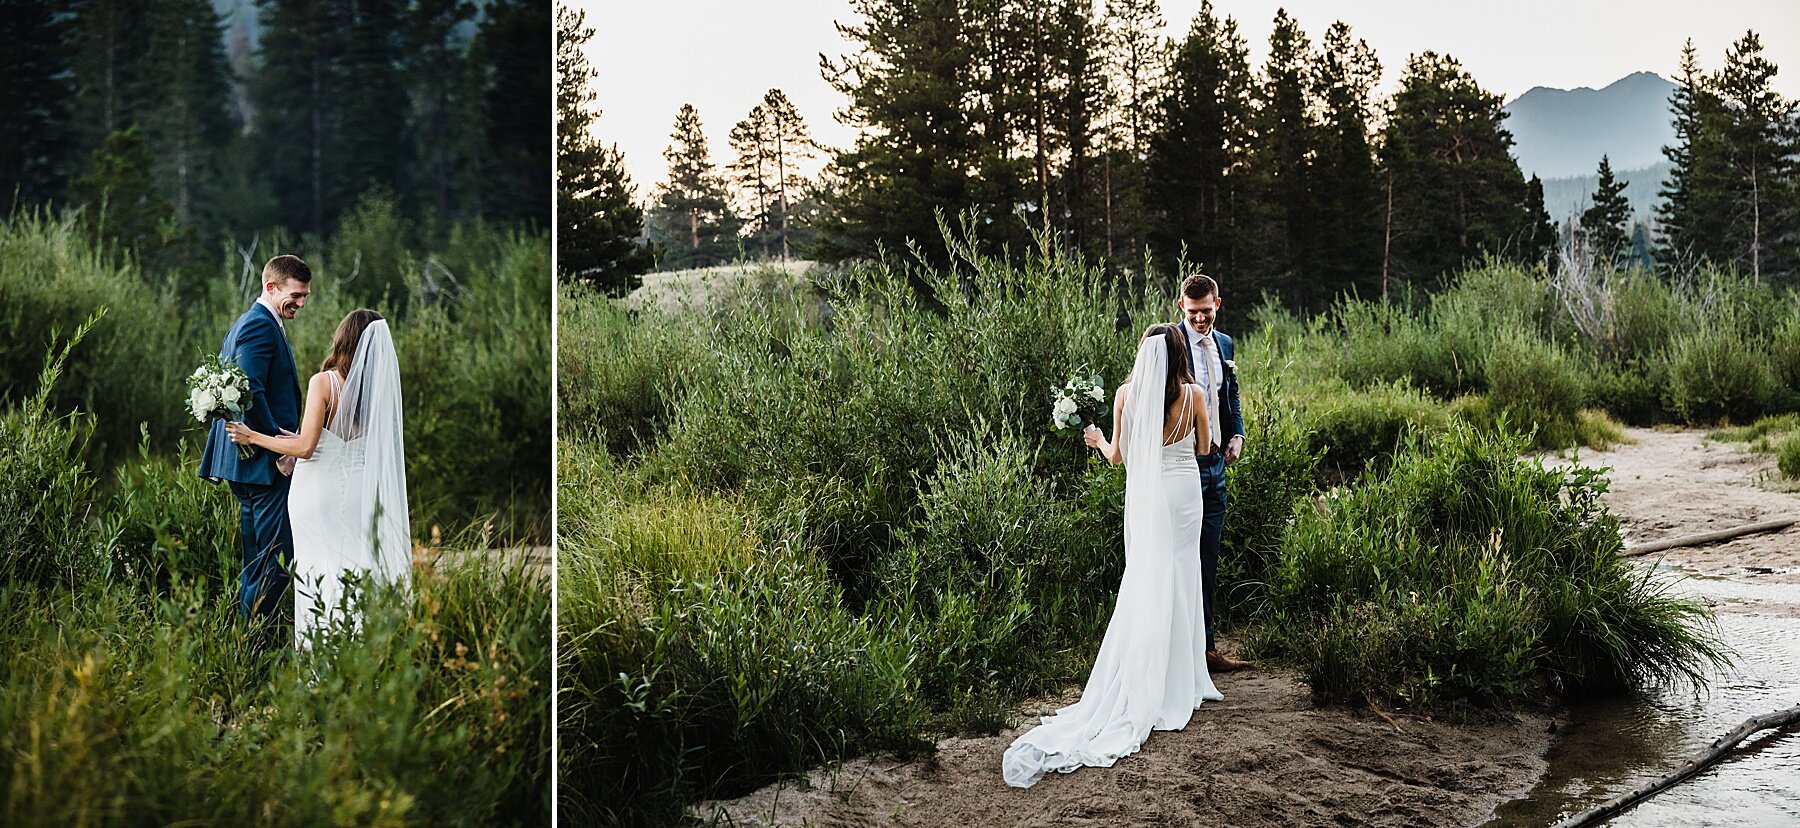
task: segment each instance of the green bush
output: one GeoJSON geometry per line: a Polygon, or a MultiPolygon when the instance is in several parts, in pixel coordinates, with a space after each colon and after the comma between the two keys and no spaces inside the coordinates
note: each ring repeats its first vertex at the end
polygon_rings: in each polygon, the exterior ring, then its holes
{"type": "Polygon", "coordinates": [[[1534,445],[1543,448],[1560,448],[1576,442],[1578,415],[1587,401],[1586,381],[1579,363],[1558,346],[1522,331],[1496,337],[1494,348],[1488,352],[1485,372],[1489,383],[1488,400],[1498,413],[1505,415],[1511,426],[1534,436],[1534,445]]]}
{"type": "MultiPolygon", "coordinates": [[[[1248,421],[1244,454],[1228,470],[1227,518],[1223,530],[1215,602],[1215,622],[1247,622],[1257,616],[1272,569],[1278,558],[1282,534],[1308,495],[1316,491],[1319,466],[1326,449],[1313,446],[1293,409],[1272,405],[1248,421]]],[[[1272,388],[1269,397],[1278,397],[1280,392],[1272,388]]],[[[1121,502],[1113,513],[1123,514],[1121,502]]]]}
{"type": "Polygon", "coordinates": [[[705,334],[656,316],[640,315],[634,318],[583,282],[559,285],[558,389],[559,427],[565,434],[606,433],[608,449],[622,457],[652,448],[660,432],[667,427],[674,404],[694,377],[718,381],[703,347],[705,334]]]}
{"type": "Polygon", "coordinates": [[[84,454],[98,469],[126,455],[134,446],[140,424],[147,423],[157,441],[172,441],[180,429],[193,423],[184,410],[186,388],[181,382],[210,348],[215,352],[223,327],[201,342],[174,295],[142,281],[132,269],[96,252],[72,218],[56,220],[26,213],[0,220],[0,405],[20,403],[35,394],[33,382],[58,330],[65,335],[99,312],[81,347],[66,359],[59,383],[48,399],[49,412],[80,410],[95,417],[98,426],[84,454]]]}
{"type": "Polygon", "coordinates": [[[93,419],[80,415],[53,416],[48,403],[69,354],[88,332],[92,322],[79,328],[62,349],[46,360],[38,375],[36,393],[0,415],[0,584],[74,585],[105,575],[104,539],[97,530],[93,515],[94,483],[82,457],[93,430],[93,419]]]}
{"type": "Polygon", "coordinates": [[[1341,344],[1326,344],[1334,353],[1334,372],[1357,388],[1406,383],[1441,398],[1454,397],[1480,385],[1482,364],[1474,352],[1475,340],[1448,336],[1403,306],[1383,302],[1345,301],[1334,307],[1330,317],[1341,334],[1341,344]]]}
{"type": "Polygon", "coordinates": [[[9,645],[0,662],[0,795],[12,826],[181,822],[281,827],[300,824],[423,825],[548,825],[548,598],[542,578],[472,566],[441,577],[421,579],[412,602],[388,590],[363,599],[361,629],[321,638],[310,651],[260,651],[232,602],[212,600],[196,585],[182,585],[163,598],[147,597],[132,585],[100,579],[69,590],[0,589],[0,621],[9,631],[9,645]]]}
{"type": "Polygon", "coordinates": [[[842,596],[826,571],[799,549],[761,549],[746,520],[725,502],[668,489],[619,491],[604,447],[572,438],[563,451],[564,516],[560,555],[562,662],[561,804],[565,818],[586,823],[645,825],[678,822],[683,803],[697,797],[737,794],[828,757],[876,746],[915,749],[923,715],[904,638],[844,610],[842,596]]]}
{"type": "Polygon", "coordinates": [[[1390,459],[1409,435],[1416,432],[1441,430],[1446,423],[1444,407],[1424,398],[1417,390],[1402,382],[1392,385],[1374,386],[1352,394],[1337,394],[1315,403],[1319,408],[1310,414],[1307,450],[1320,456],[1319,469],[1328,481],[1341,481],[1354,477],[1370,466],[1380,467],[1390,459]]]}
{"type": "Polygon", "coordinates": [[[197,586],[209,600],[235,601],[237,576],[242,565],[238,504],[224,484],[207,482],[197,475],[198,453],[183,440],[172,459],[152,453],[147,433],[139,446],[139,459],[120,467],[107,511],[106,532],[112,541],[110,553],[113,573],[146,585],[155,594],[168,594],[180,581],[197,586]]]}
{"type": "Polygon", "coordinates": [[[1671,596],[1665,584],[1636,573],[1621,552],[1617,523],[1598,499],[1605,486],[1596,470],[1556,471],[1515,459],[1525,441],[1454,425],[1441,438],[1415,440],[1386,473],[1371,472],[1315,509],[1302,509],[1283,541],[1282,558],[1269,591],[1268,624],[1257,630],[1256,649],[1296,661],[1320,700],[1351,701],[1377,695],[1426,708],[1455,703],[1507,704],[1525,701],[1539,686],[1570,694],[1616,690],[1632,681],[1684,678],[1703,683],[1706,669],[1723,663],[1722,647],[1704,625],[1709,614],[1698,602],[1671,596]]]}
{"type": "Polygon", "coordinates": [[[1791,480],[1800,479],[1800,431],[1790,435],[1780,443],[1776,453],[1777,457],[1778,469],[1784,477],[1791,480]]]}
{"type": "Polygon", "coordinates": [[[1669,419],[1662,397],[1663,389],[1667,386],[1668,362],[1656,357],[1647,361],[1631,361],[1619,364],[1601,363],[1591,366],[1589,388],[1593,405],[1632,425],[1647,426],[1669,419]]]}
{"type": "Polygon", "coordinates": [[[1669,382],[1664,392],[1666,405],[1690,424],[1712,424],[1727,420],[1750,421],[1764,413],[1770,400],[1774,379],[1767,354],[1735,326],[1723,325],[1703,331],[1694,331],[1676,339],[1669,352],[1669,382]]]}

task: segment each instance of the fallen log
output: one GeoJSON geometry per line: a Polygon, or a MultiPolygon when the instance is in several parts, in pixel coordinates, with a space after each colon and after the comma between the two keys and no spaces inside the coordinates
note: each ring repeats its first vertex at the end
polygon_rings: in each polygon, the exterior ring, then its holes
{"type": "Polygon", "coordinates": [[[1628,546],[1622,554],[1629,557],[1677,548],[1714,543],[1747,535],[1781,530],[1800,522],[1800,516],[1787,516],[1779,518],[1736,527],[1628,546]]]}
{"type": "Polygon", "coordinates": [[[1753,734],[1768,729],[1788,727],[1800,722],[1800,705],[1751,718],[1717,739],[1710,746],[1691,757],[1673,771],[1632,791],[1559,823],[1556,828],[1587,828],[1618,815],[1648,798],[1690,777],[1719,760],[1734,747],[1753,734]]]}

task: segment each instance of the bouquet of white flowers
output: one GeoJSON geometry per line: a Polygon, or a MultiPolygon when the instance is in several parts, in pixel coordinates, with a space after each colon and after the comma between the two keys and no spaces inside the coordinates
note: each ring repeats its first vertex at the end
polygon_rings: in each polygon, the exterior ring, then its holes
{"type": "MultiPolygon", "coordinates": [[[[244,370],[231,359],[215,355],[208,358],[186,381],[189,388],[188,403],[190,411],[197,420],[205,424],[214,418],[240,422],[253,405],[249,379],[244,370]]],[[[248,459],[254,454],[255,446],[238,445],[239,459],[248,459]]]]}
{"type": "Polygon", "coordinates": [[[1084,374],[1083,370],[1073,373],[1063,386],[1053,389],[1051,425],[1053,429],[1081,428],[1085,425],[1098,423],[1105,410],[1106,392],[1098,374],[1084,374]]]}

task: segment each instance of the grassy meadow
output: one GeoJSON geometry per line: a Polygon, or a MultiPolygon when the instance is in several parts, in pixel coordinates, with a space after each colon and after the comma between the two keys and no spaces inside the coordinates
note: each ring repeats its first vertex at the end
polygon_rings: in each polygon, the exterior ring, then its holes
{"type": "MultiPolygon", "coordinates": [[[[1174,318],[1172,276],[1120,287],[1093,266],[1054,254],[995,260],[964,250],[953,274],[887,261],[822,272],[797,285],[777,272],[678,302],[618,303],[576,284],[559,287],[561,751],[561,813],[584,823],[650,825],[678,822],[685,802],[736,795],[819,762],[871,750],[920,751],[936,733],[1000,728],[1011,705],[1082,680],[1099,643],[1121,572],[1123,473],[1048,424],[1049,389],[1081,366],[1122,382],[1143,326],[1174,318]]],[[[1233,473],[1221,571],[1220,624],[1255,656],[1297,667],[1321,703],[1380,700],[1438,713],[1527,705],[1669,680],[1702,680],[1725,656],[1706,610],[1621,559],[1617,523],[1597,498],[1606,485],[1596,469],[1557,471],[1525,458],[1532,450],[1608,444],[1626,423],[1743,423],[1800,409],[1796,300],[1723,273],[1703,271],[1673,282],[1596,267],[1554,279],[1506,263],[1472,265],[1441,292],[1384,302],[1348,297],[1307,320],[1228,293],[1222,329],[1237,335],[1249,441],[1233,473]]]]}
{"type": "Polygon", "coordinates": [[[449,550],[476,550],[513,542],[547,542],[549,491],[549,269],[547,240],[541,235],[470,224],[444,230],[430,241],[377,199],[366,204],[329,241],[264,238],[211,278],[183,281],[97,249],[73,220],[24,213],[0,224],[0,629],[0,801],[9,825],[541,825],[549,823],[551,598],[543,578],[514,569],[474,564],[439,572],[421,568],[412,596],[377,590],[358,593],[362,628],[322,631],[306,650],[260,648],[237,614],[238,506],[227,490],[197,478],[199,428],[184,411],[182,379],[219,341],[256,290],[261,262],[278,251],[298,251],[315,269],[313,301],[288,328],[302,372],[317,364],[339,319],[354,306],[374,306],[391,319],[402,364],[414,533],[449,550]]]}

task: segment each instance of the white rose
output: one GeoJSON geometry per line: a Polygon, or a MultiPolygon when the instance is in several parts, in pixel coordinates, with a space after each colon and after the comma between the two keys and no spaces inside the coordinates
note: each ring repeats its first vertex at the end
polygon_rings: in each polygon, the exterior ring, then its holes
{"type": "Polygon", "coordinates": [[[1053,414],[1052,417],[1052,427],[1059,430],[1065,427],[1065,425],[1059,415],[1053,414]]]}
{"type": "Polygon", "coordinates": [[[196,409],[209,412],[218,407],[218,401],[211,389],[198,389],[194,403],[196,409]]]}
{"type": "Polygon", "coordinates": [[[1089,395],[1094,401],[1103,401],[1105,398],[1105,391],[1097,386],[1090,390],[1089,395]]]}
{"type": "Polygon", "coordinates": [[[1074,414],[1077,410],[1077,404],[1073,399],[1065,397],[1058,399],[1054,407],[1056,412],[1062,414],[1074,414]]]}
{"type": "Polygon", "coordinates": [[[201,378],[205,376],[207,370],[205,365],[203,365],[198,367],[192,376],[195,378],[201,378]]]}
{"type": "Polygon", "coordinates": [[[219,394],[220,399],[228,405],[235,405],[240,399],[241,393],[237,387],[233,386],[225,386],[219,394]]]}

